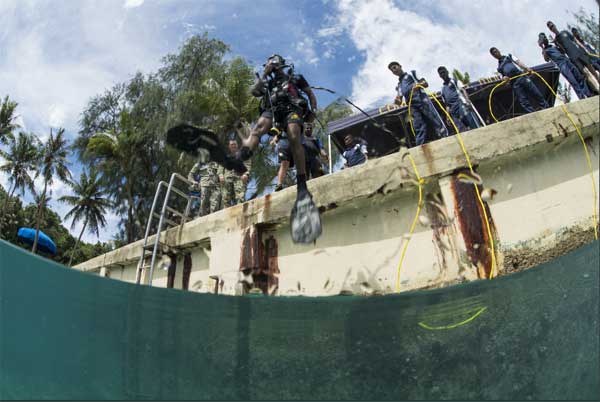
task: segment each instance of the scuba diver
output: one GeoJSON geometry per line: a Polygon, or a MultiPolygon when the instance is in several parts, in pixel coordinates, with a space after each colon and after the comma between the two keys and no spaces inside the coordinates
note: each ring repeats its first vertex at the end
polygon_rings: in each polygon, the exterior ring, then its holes
{"type": "Polygon", "coordinates": [[[252,95],[261,99],[259,111],[260,117],[248,137],[244,139],[237,158],[226,154],[220,145],[217,136],[208,130],[184,124],[171,128],[167,133],[167,142],[179,149],[194,155],[199,155],[199,149],[207,149],[211,160],[216,161],[227,169],[231,169],[243,174],[247,169],[242,162],[251,158],[253,149],[259,144],[261,136],[266,133],[279,136],[285,130],[297,168],[297,198],[291,212],[290,223],[292,239],[297,243],[311,243],[321,235],[321,222],[319,212],[306,185],[306,169],[304,148],[302,144],[302,133],[305,120],[311,121],[317,108],[317,100],[308,83],[302,75],[294,73],[293,66],[287,64],[282,56],[275,54],[266,59],[263,72],[251,89],[252,95]],[[308,97],[308,101],[303,97],[302,92],[308,97]]]}

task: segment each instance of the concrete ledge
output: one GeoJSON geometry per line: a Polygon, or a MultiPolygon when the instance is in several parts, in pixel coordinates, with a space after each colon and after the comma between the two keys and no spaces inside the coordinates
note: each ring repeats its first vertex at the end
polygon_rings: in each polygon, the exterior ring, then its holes
{"type": "MultiPolygon", "coordinates": [[[[457,137],[452,136],[429,144],[370,161],[366,164],[312,180],[308,184],[315,201],[322,211],[324,218],[337,211],[352,208],[358,202],[370,198],[374,200],[392,197],[413,197],[416,190],[414,174],[405,152],[411,153],[420,175],[430,188],[439,188],[437,180],[468,166],[457,137]]],[[[555,107],[461,134],[472,164],[481,167],[499,162],[508,163],[513,159],[532,154],[541,154],[580,142],[575,129],[560,107],[555,107]]],[[[290,210],[295,199],[295,189],[290,188],[193,220],[185,225],[179,238],[177,228],[171,229],[161,236],[161,240],[176,248],[192,248],[216,235],[221,237],[228,233],[243,231],[255,225],[273,230],[287,224],[290,210]]],[[[566,108],[580,128],[586,141],[598,141],[599,123],[598,97],[567,104],[566,108]]],[[[76,268],[85,271],[98,271],[102,266],[126,265],[137,263],[141,253],[142,240],[128,245],[80,264],[76,268]]],[[[483,174],[484,183],[488,178],[483,174]]]]}

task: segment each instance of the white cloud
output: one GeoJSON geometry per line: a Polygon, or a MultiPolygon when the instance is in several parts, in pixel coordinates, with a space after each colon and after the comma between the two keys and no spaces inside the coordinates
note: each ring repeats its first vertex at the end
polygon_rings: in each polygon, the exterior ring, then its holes
{"type": "Polygon", "coordinates": [[[311,37],[308,36],[303,39],[297,42],[295,48],[299,55],[301,60],[306,63],[312,65],[318,65],[319,61],[319,58],[315,49],[315,43],[311,37]]]}
{"type": "MultiPolygon", "coordinates": [[[[7,191],[9,190],[9,186],[10,184],[8,180],[9,177],[8,174],[1,171],[0,172],[0,185],[5,189],[3,190],[7,191]]],[[[4,162],[2,161],[4,160],[0,158],[0,163],[4,162]]]]}
{"type": "Polygon", "coordinates": [[[125,8],[135,8],[141,6],[144,2],[144,0],[125,0],[125,2],[123,6],[125,8]]]}
{"type": "Polygon", "coordinates": [[[387,69],[388,62],[398,60],[405,71],[416,70],[418,75],[427,78],[433,88],[438,88],[437,66],[442,65],[469,72],[473,78],[495,74],[496,62],[488,53],[489,47],[496,46],[504,53],[512,53],[529,65],[544,63],[536,43],[537,34],[545,29],[545,21],[552,19],[561,27],[573,19],[564,9],[578,10],[582,6],[596,11],[595,1],[589,0],[567,3],[560,0],[501,0],[493,2],[465,2],[461,0],[448,0],[444,2],[427,1],[419,4],[417,12],[397,4],[390,0],[339,0],[337,4],[338,15],[329,18],[328,27],[321,29],[318,34],[340,35],[338,27],[343,27],[359,52],[366,57],[352,81],[352,96],[360,105],[372,105],[392,101],[397,80],[387,69]]]}

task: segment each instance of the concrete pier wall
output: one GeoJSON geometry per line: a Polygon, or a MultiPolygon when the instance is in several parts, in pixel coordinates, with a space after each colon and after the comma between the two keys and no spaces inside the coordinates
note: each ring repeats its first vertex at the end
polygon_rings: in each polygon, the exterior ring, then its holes
{"type": "MultiPolygon", "coordinates": [[[[292,188],[241,204],[189,222],[180,231],[176,228],[164,232],[160,239],[177,255],[174,287],[181,288],[186,280],[190,291],[239,294],[254,286],[274,295],[331,295],[347,292],[358,294],[391,293],[397,291],[399,262],[405,242],[409,241],[400,273],[399,291],[436,287],[521,270],[548,260],[594,240],[594,202],[598,210],[599,104],[597,97],[565,105],[580,130],[589,152],[596,194],[581,141],[573,125],[559,106],[461,134],[476,175],[471,175],[458,138],[454,136],[374,160],[362,165],[310,181],[308,185],[322,213],[323,235],[312,245],[292,244],[289,232],[289,214],[296,194],[292,188]],[[419,195],[416,177],[407,153],[411,154],[422,180],[422,201],[418,222],[412,236],[408,233],[417,211],[419,195]],[[479,190],[485,205],[483,210],[472,182],[480,182],[479,190]]],[[[111,278],[134,282],[142,245],[141,240],[78,265],[76,269],[109,274],[111,278]]],[[[152,286],[167,286],[167,271],[156,267],[152,286]]]]}

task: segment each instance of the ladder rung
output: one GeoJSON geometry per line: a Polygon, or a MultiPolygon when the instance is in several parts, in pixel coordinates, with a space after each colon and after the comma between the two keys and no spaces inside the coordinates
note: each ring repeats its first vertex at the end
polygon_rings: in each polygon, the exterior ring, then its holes
{"type": "Polygon", "coordinates": [[[170,225],[175,227],[180,225],[180,224],[171,220],[167,218],[164,218],[164,222],[165,222],[170,225]]]}
{"type": "MultiPolygon", "coordinates": [[[[157,252],[162,252],[169,249],[169,245],[168,247],[167,244],[160,242],[159,241],[157,252]]],[[[145,250],[153,251],[154,247],[154,242],[153,244],[149,244],[144,247],[145,250]]],[[[151,255],[147,256],[150,257],[151,257],[151,255]]]]}
{"type": "Polygon", "coordinates": [[[188,197],[189,199],[189,195],[174,187],[171,187],[171,191],[172,191],[177,194],[187,199],[188,197]]]}
{"type": "Polygon", "coordinates": [[[184,214],[172,208],[167,206],[166,209],[170,212],[178,216],[183,217],[184,215],[184,214]]]}

